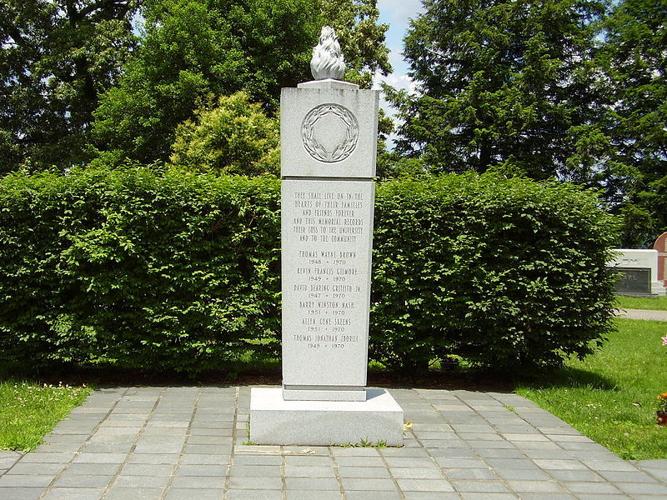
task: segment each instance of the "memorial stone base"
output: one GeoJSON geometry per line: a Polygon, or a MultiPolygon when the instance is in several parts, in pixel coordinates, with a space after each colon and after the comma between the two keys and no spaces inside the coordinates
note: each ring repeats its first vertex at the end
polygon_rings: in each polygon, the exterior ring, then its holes
{"type": "Polygon", "coordinates": [[[251,392],[250,423],[250,441],[256,444],[273,445],[292,445],[309,446],[346,445],[364,443],[381,443],[390,446],[401,446],[403,442],[403,410],[387,390],[381,389],[366,389],[367,401],[284,401],[281,388],[253,388],[251,392]]]}

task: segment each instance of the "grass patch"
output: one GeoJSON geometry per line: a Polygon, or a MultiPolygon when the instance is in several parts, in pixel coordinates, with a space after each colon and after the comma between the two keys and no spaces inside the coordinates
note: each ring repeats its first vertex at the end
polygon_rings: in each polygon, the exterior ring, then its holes
{"type": "Polygon", "coordinates": [[[599,351],[583,360],[569,359],[564,368],[554,373],[552,377],[542,376],[541,382],[520,385],[516,391],[567,422],[581,432],[625,459],[652,459],[667,458],[667,428],[658,426],[655,421],[657,394],[667,391],[667,347],[662,346],[661,337],[667,335],[667,322],[617,319],[618,331],[610,335],[609,340],[599,351]]]}
{"type": "Polygon", "coordinates": [[[622,296],[623,295],[617,297],[617,307],[627,309],[663,310],[667,312],[667,296],[651,297],[644,297],[622,296]]]}
{"type": "Polygon", "coordinates": [[[8,380],[0,382],[0,449],[27,451],[37,446],[48,432],[75,407],[83,402],[92,390],[86,387],[75,387],[8,380]]]}
{"type": "Polygon", "coordinates": [[[382,440],[375,442],[370,441],[362,438],[359,442],[355,443],[351,443],[335,444],[331,446],[336,446],[346,448],[386,448],[387,444],[385,440],[382,440]]]}

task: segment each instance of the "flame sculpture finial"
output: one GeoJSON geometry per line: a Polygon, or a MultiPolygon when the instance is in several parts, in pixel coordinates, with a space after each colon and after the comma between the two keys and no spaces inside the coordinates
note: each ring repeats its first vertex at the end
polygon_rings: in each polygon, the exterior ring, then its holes
{"type": "Polygon", "coordinates": [[[316,80],[329,79],[333,79],[342,80],[345,70],[345,63],[337,37],[333,28],[329,26],[323,26],[321,32],[318,45],[313,48],[313,54],[310,65],[312,74],[316,80]]]}

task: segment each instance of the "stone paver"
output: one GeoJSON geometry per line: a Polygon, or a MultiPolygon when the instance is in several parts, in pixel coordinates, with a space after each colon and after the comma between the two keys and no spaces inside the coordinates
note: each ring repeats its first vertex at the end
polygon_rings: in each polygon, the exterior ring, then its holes
{"type": "Polygon", "coordinates": [[[374,499],[430,499],[581,498],[667,498],[667,460],[626,462],[531,402],[515,394],[417,389],[392,389],[393,394],[405,410],[407,422],[404,448],[309,447],[305,446],[254,446],[247,442],[250,387],[133,387],[98,390],[57,427],[34,452],[23,455],[13,452],[0,452],[0,499],[157,499],[161,500],[306,499],[374,499]]]}
{"type": "Polygon", "coordinates": [[[0,451],[0,476],[1,476],[14,466],[22,456],[22,454],[18,452],[12,451],[0,451]]]}

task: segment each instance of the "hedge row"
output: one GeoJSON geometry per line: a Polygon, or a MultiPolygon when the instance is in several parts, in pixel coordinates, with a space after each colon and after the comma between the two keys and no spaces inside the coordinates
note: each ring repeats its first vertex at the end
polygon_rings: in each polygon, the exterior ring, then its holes
{"type": "MultiPolygon", "coordinates": [[[[166,368],[191,371],[225,367],[225,363],[250,355],[278,355],[280,351],[279,181],[273,178],[220,177],[190,173],[174,168],[162,171],[139,167],[116,170],[82,168],[66,174],[12,174],[0,180],[0,354],[37,365],[61,362],[89,365],[102,363],[135,368],[166,368]]],[[[472,174],[413,181],[393,181],[378,185],[375,222],[370,357],[396,369],[423,369],[432,358],[456,354],[482,365],[504,368],[525,364],[558,363],[564,354],[585,354],[610,328],[613,300],[613,277],[605,268],[617,230],[615,221],[598,208],[595,196],[566,184],[540,184],[524,179],[472,174]]]]}

